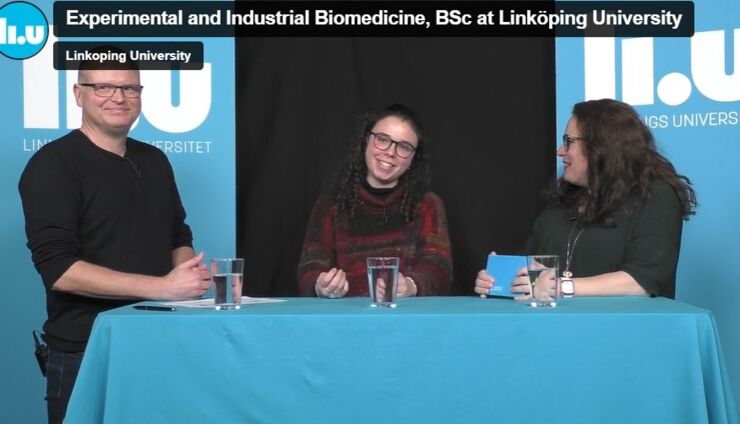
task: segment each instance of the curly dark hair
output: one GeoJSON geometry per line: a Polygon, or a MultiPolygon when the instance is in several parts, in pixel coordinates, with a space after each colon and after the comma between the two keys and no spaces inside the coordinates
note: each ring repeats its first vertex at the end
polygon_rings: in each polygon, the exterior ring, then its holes
{"type": "Polygon", "coordinates": [[[686,220],[695,213],[697,205],[695,193],[688,178],[678,174],[671,162],[658,152],[652,133],[632,107],[625,103],[610,99],[601,99],[574,104],[572,114],[580,131],[582,151],[588,160],[587,187],[579,187],[560,178],[547,193],[549,203],[556,206],[577,207],[577,217],[582,223],[608,227],[614,226],[614,215],[620,211],[630,211],[640,207],[650,197],[649,186],[654,179],[664,181],[672,187],[678,197],[682,211],[682,216],[686,220]]]}
{"type": "Polygon", "coordinates": [[[402,104],[391,104],[381,110],[367,114],[364,118],[362,125],[349,152],[346,165],[332,184],[332,191],[339,210],[346,211],[350,217],[354,217],[355,207],[359,201],[357,191],[358,187],[366,180],[368,169],[365,160],[365,153],[371,132],[378,121],[391,116],[397,117],[408,123],[417,135],[418,141],[410,167],[399,179],[398,184],[403,190],[401,202],[401,212],[407,224],[413,219],[420,203],[429,186],[429,157],[425,147],[426,141],[424,137],[422,123],[416,112],[409,107],[402,104]]]}

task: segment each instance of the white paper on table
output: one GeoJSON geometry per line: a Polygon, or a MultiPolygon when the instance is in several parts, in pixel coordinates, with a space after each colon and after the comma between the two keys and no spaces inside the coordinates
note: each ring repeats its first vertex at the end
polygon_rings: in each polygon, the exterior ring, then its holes
{"type": "MultiPolygon", "coordinates": [[[[165,305],[180,307],[205,308],[214,308],[214,298],[207,298],[205,299],[201,299],[184,301],[162,302],[165,305]]],[[[285,299],[263,298],[258,298],[246,296],[242,296],[241,301],[241,305],[260,304],[283,302],[285,301],[285,299]]]]}

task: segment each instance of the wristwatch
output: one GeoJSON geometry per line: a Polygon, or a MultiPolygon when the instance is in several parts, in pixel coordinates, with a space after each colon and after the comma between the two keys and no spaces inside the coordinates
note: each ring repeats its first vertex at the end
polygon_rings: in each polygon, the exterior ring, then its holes
{"type": "Polygon", "coordinates": [[[574,283],[572,279],[567,277],[563,277],[560,281],[560,285],[561,291],[562,296],[566,298],[574,297],[574,283]]]}

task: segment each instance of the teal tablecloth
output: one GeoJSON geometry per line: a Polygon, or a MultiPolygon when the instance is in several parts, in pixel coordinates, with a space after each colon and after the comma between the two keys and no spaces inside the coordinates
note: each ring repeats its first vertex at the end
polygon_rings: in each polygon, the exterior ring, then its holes
{"type": "Polygon", "coordinates": [[[179,309],[175,312],[144,312],[127,307],[104,313],[97,318],[68,410],[68,423],[402,423],[664,423],[668,424],[739,423],[738,416],[713,317],[709,311],[662,298],[580,298],[563,300],[557,309],[533,309],[513,301],[464,297],[402,299],[397,310],[370,308],[366,299],[324,299],[292,298],[283,303],[254,305],[235,311],[179,309]]]}

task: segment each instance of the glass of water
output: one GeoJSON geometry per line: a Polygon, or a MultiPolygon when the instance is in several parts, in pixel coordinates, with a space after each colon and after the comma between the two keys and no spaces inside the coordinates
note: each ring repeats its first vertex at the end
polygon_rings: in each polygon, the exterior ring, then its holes
{"type": "Polygon", "coordinates": [[[532,298],[531,307],[556,307],[556,303],[558,283],[559,257],[555,255],[533,255],[527,257],[527,268],[530,284],[530,291],[532,298]]]}
{"type": "Polygon", "coordinates": [[[229,310],[240,309],[242,292],[242,281],[244,266],[244,259],[240,258],[220,258],[211,260],[211,268],[215,310],[229,310]]]}
{"type": "Polygon", "coordinates": [[[369,257],[367,260],[367,268],[370,298],[372,307],[381,306],[396,308],[397,281],[399,270],[399,257],[369,257]]]}

